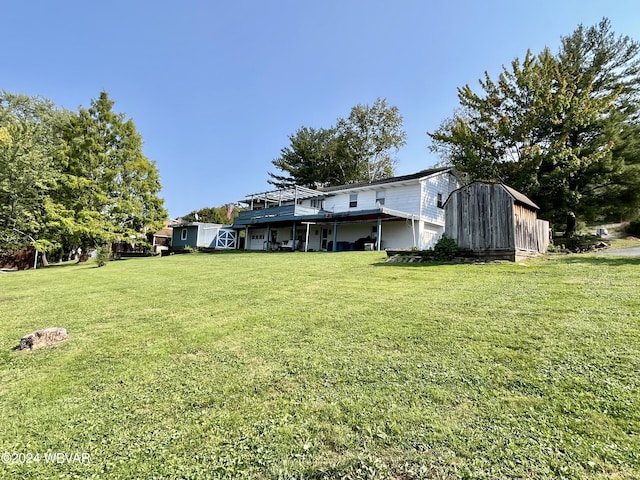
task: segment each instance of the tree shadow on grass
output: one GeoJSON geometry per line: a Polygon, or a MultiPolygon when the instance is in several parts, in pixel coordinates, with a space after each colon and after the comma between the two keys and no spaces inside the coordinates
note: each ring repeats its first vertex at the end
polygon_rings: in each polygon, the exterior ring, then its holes
{"type": "MultiPolygon", "coordinates": [[[[590,254],[573,254],[565,256],[558,257],[563,263],[570,264],[579,264],[593,266],[613,267],[620,266],[640,266],[640,257],[590,254]]],[[[417,262],[413,263],[395,262],[386,262],[384,261],[372,263],[372,266],[379,267],[412,268],[437,267],[449,265],[459,265],[476,266],[489,265],[510,264],[517,265],[517,262],[510,262],[501,260],[499,261],[494,261],[471,263],[439,262],[417,262]]],[[[537,257],[542,259],[545,257],[537,257]]]]}
{"type": "Polygon", "coordinates": [[[631,265],[640,266],[640,257],[622,256],[608,255],[586,254],[584,255],[578,254],[569,256],[563,259],[564,262],[568,264],[579,264],[595,266],[605,266],[609,267],[622,266],[627,266],[631,265]]]}
{"type": "Polygon", "coordinates": [[[375,267],[384,267],[407,268],[417,268],[434,267],[450,265],[462,265],[458,264],[446,262],[391,262],[381,261],[370,264],[375,267]]]}

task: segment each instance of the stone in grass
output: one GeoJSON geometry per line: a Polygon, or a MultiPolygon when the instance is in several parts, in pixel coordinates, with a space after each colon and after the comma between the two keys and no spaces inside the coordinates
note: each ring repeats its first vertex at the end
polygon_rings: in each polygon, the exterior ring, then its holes
{"type": "Polygon", "coordinates": [[[50,327],[42,330],[38,330],[21,338],[19,348],[19,350],[29,349],[30,350],[52,345],[68,339],[67,329],[56,327],[50,327]]]}

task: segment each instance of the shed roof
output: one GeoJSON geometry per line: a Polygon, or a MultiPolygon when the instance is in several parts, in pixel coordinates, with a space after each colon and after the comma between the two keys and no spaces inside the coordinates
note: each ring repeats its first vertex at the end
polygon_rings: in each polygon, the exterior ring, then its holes
{"type": "Polygon", "coordinates": [[[536,210],[541,208],[531,200],[525,195],[518,191],[506,185],[501,183],[501,184],[509,194],[513,197],[515,201],[536,210]]]}
{"type": "Polygon", "coordinates": [[[452,192],[449,197],[445,203],[446,204],[451,197],[457,192],[462,190],[474,184],[499,185],[513,198],[515,202],[528,207],[535,210],[540,210],[540,207],[527,197],[527,196],[503,183],[475,181],[463,186],[452,192]]]}

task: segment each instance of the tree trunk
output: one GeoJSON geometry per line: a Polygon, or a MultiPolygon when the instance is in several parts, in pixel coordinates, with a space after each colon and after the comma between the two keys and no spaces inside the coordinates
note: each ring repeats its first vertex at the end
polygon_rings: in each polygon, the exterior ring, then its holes
{"type": "Polygon", "coordinates": [[[566,220],[566,229],[564,235],[566,237],[570,237],[574,235],[576,231],[576,218],[574,213],[570,211],[567,215],[566,220]]]}
{"type": "Polygon", "coordinates": [[[49,265],[49,264],[48,260],[46,256],[46,252],[42,251],[44,252],[41,252],[41,259],[43,267],[48,267],[49,265]]]}
{"type": "Polygon", "coordinates": [[[82,263],[87,261],[89,258],[89,248],[87,247],[83,247],[82,246],[81,251],[78,257],[78,263],[82,263]]]}

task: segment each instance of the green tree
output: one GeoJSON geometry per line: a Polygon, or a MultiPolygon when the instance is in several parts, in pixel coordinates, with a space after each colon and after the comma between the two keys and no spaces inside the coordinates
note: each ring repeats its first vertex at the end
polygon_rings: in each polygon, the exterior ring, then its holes
{"type": "Polygon", "coordinates": [[[32,97],[2,91],[0,95],[0,250],[8,252],[30,245],[42,251],[51,248],[55,243],[55,239],[48,238],[46,220],[49,213],[56,209],[50,199],[51,192],[58,188],[59,174],[55,167],[53,158],[55,153],[60,147],[60,126],[69,113],[57,109],[49,100],[39,97],[32,97]]]}
{"type": "Polygon", "coordinates": [[[339,118],[336,125],[329,128],[316,129],[303,127],[289,137],[290,145],[282,149],[280,157],[271,162],[281,173],[269,173],[269,182],[279,187],[290,186],[295,184],[312,188],[371,181],[394,175],[395,161],[393,155],[406,141],[406,135],[402,128],[402,119],[397,108],[388,106],[386,100],[377,99],[373,106],[357,105],[353,107],[348,118],[339,118]]]}
{"type": "Polygon", "coordinates": [[[579,27],[572,35],[563,38],[559,53],[553,56],[547,48],[537,56],[528,52],[523,61],[515,59],[509,68],[505,67],[495,83],[487,73],[480,84],[484,94],[476,94],[468,85],[458,90],[460,109],[434,132],[428,133],[432,140],[432,150],[440,153],[445,161],[470,174],[473,179],[503,181],[524,192],[540,205],[543,213],[556,225],[564,224],[566,233],[574,233],[576,216],[588,220],[612,213],[624,198],[631,199],[638,186],[636,168],[638,150],[629,143],[631,132],[637,129],[637,97],[639,82],[638,44],[628,37],[617,37],[611,31],[609,22],[605,19],[599,25],[589,28],[579,27]]]}
{"type": "Polygon", "coordinates": [[[63,130],[63,146],[58,157],[58,164],[61,174],[60,187],[56,190],[55,201],[66,208],[62,214],[50,218],[52,228],[58,228],[68,245],[87,248],[118,240],[126,240],[160,228],[166,216],[162,199],[157,196],[160,189],[159,175],[154,163],[145,157],[142,151],[142,140],[132,120],[126,120],[124,114],[112,112],[114,102],[102,91],[98,99],[92,101],[89,109],[80,108],[78,114],[73,116],[63,130]]]}
{"type": "Polygon", "coordinates": [[[196,221],[208,223],[225,224],[232,224],[234,219],[238,213],[238,209],[234,207],[231,216],[227,217],[229,210],[229,204],[216,207],[205,207],[198,210],[195,210],[182,217],[182,220],[188,222],[194,222],[196,221]]]}
{"type": "Polygon", "coordinates": [[[397,107],[388,105],[385,99],[378,98],[373,105],[355,105],[346,119],[339,119],[337,125],[339,137],[346,145],[349,156],[356,168],[359,176],[358,181],[370,182],[376,180],[393,176],[397,162],[394,155],[400,148],[406,144],[406,134],[402,129],[403,120],[397,107]]]}
{"type": "Polygon", "coordinates": [[[302,127],[295,134],[290,136],[290,146],[283,148],[280,157],[271,162],[284,174],[269,173],[270,178],[269,182],[279,187],[298,185],[313,188],[320,186],[336,185],[356,182],[360,177],[356,166],[349,154],[346,143],[342,141],[336,128],[322,129],[317,129],[302,127]]]}

